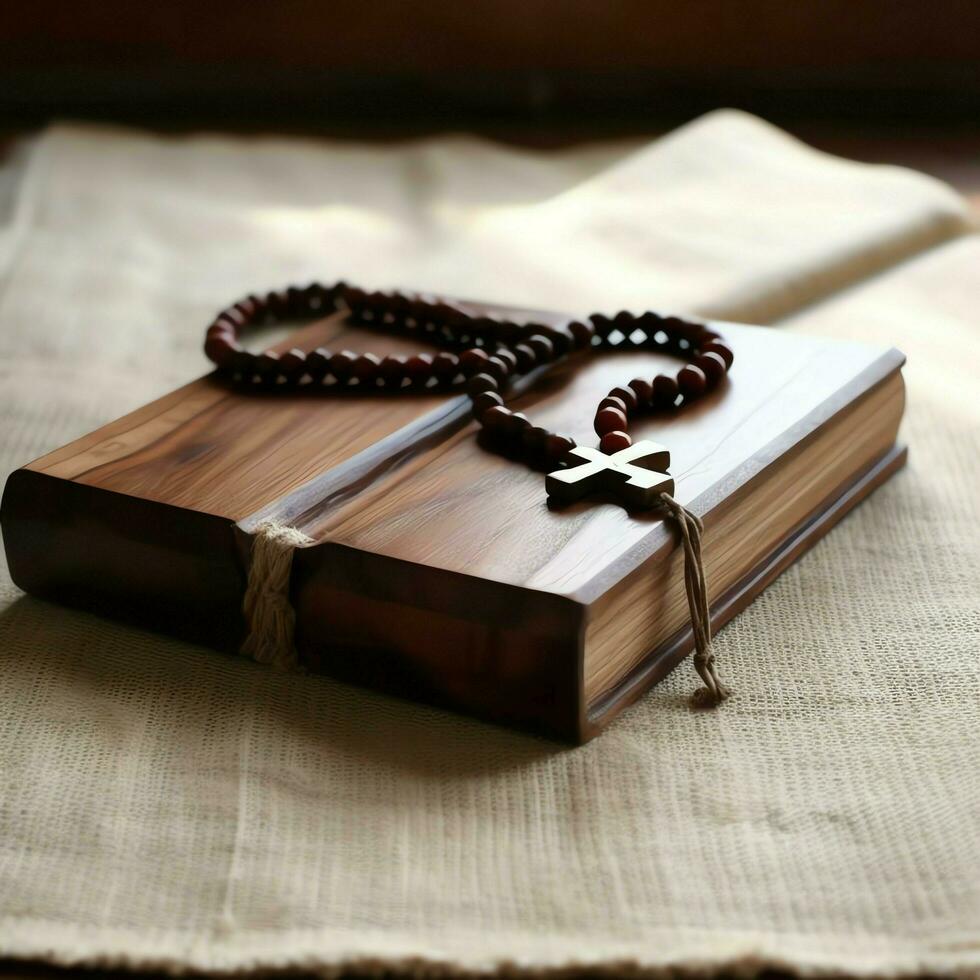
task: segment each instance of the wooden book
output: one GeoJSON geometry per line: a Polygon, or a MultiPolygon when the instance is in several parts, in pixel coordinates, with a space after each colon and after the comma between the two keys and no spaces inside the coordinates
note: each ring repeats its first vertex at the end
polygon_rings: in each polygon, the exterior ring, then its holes
{"type": "MultiPolygon", "coordinates": [[[[291,587],[301,661],[316,671],[575,742],[587,740],[691,652],[692,638],[676,530],[654,513],[630,514],[613,501],[590,499],[559,509],[547,504],[544,476],[481,445],[465,396],[339,392],[245,393],[210,374],[27,465],[9,476],[2,503],[2,523],[11,572],[18,585],[33,594],[143,624],[228,651],[237,651],[245,631],[241,608],[253,530],[270,516],[296,527],[316,541],[294,554],[291,587]]],[[[677,498],[705,520],[704,552],[714,628],[724,623],[906,459],[895,439],[904,405],[901,353],[729,323],[718,328],[735,349],[736,363],[723,386],[683,412],[648,416],[631,430],[670,448],[677,498]]],[[[605,391],[636,376],[650,376],[677,362],[655,353],[627,352],[567,358],[510,400],[535,422],[593,446],[592,415],[605,391]]],[[[353,328],[338,314],[302,329],[280,345],[406,353],[419,343],[353,328]]],[[[467,310],[521,317],[516,311],[462,303],[467,310]]],[[[535,312],[536,321],[568,320],[535,312]]]]}

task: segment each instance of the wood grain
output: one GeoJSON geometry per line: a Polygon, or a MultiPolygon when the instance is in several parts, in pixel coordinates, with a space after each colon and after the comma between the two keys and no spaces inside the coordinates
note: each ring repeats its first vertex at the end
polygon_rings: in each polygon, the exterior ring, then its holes
{"type": "MultiPolygon", "coordinates": [[[[292,584],[300,652],[310,666],[355,681],[576,741],[588,738],[682,656],[687,648],[681,570],[674,536],[655,513],[629,513],[612,498],[549,507],[543,475],[484,446],[463,398],[438,394],[403,397],[349,393],[264,394],[235,391],[209,375],[15,472],[7,483],[1,515],[14,580],[29,591],[234,650],[244,632],[240,608],[253,528],[268,515],[297,526],[316,542],[295,554],[292,584]]],[[[736,350],[736,364],[726,384],[687,411],[650,416],[632,430],[669,448],[676,496],[705,516],[711,585],[724,599],[712,609],[719,622],[755,595],[771,570],[814,540],[835,519],[903,461],[893,443],[903,404],[900,353],[723,323],[718,328],[736,350]]],[[[599,357],[576,355],[514,392],[513,401],[535,422],[594,446],[593,407],[611,387],[677,364],[661,354],[619,352],[599,357]]],[[[405,352],[418,345],[351,327],[337,315],[306,328],[280,345],[405,352]]]]}

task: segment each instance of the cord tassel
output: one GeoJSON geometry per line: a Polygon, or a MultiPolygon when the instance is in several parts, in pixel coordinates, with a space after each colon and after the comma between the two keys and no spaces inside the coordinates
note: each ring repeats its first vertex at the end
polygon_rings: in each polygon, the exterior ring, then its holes
{"type": "Polygon", "coordinates": [[[664,507],[680,529],[684,548],[685,582],[695,646],[694,665],[704,685],[693,693],[690,700],[691,706],[700,709],[714,707],[731,696],[731,692],[720,680],[717,674],[711,640],[711,626],[702,553],[703,524],[699,518],[667,493],[661,493],[661,500],[664,507]]]}

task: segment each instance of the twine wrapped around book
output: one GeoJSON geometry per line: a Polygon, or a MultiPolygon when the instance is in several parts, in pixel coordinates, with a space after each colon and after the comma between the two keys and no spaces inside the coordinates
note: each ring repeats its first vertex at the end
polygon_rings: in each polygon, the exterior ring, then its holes
{"type": "Polygon", "coordinates": [[[290,670],[298,664],[294,642],[295,612],[290,601],[289,591],[293,554],[296,548],[309,546],[314,540],[293,527],[269,520],[257,526],[252,544],[248,580],[243,606],[248,633],[240,648],[241,654],[280,670],[290,670]]]}
{"type": "Polygon", "coordinates": [[[694,665],[705,686],[696,690],[691,698],[691,706],[697,708],[707,708],[716,706],[729,697],[732,692],[719,680],[715,667],[711,643],[711,625],[707,594],[707,587],[701,551],[703,524],[699,518],[667,493],[662,493],[660,499],[665,510],[673,519],[681,532],[685,561],[685,584],[695,645],[694,665]]]}
{"type": "MultiPolygon", "coordinates": [[[[269,519],[257,526],[253,540],[247,586],[243,606],[248,633],[240,648],[241,654],[280,670],[289,670],[297,666],[297,655],[294,643],[295,613],[289,598],[290,577],[294,550],[313,544],[313,539],[293,527],[269,519]]],[[[694,708],[714,707],[730,696],[730,690],[718,679],[711,644],[711,627],[705,576],[701,552],[703,525],[699,518],[668,494],[663,492],[661,499],[664,509],[680,529],[684,551],[685,582],[695,646],[694,666],[705,685],[692,694],[691,703],[694,708]]]]}

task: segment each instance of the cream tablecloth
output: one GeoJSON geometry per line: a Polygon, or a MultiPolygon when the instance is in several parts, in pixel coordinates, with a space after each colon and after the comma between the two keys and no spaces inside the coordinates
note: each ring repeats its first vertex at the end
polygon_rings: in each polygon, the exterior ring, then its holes
{"type": "Polygon", "coordinates": [[[5,472],[203,371],[199,332],[212,310],[243,292],[313,277],[415,287],[576,311],[649,306],[768,321],[793,313],[783,327],[891,343],[908,352],[910,463],[719,635],[719,653],[739,695],[716,714],[690,714],[685,705],[691,677],[680,670],[589,746],[573,750],[320,679],[288,676],[28,598],[0,577],[0,956],[148,968],[232,971],[284,968],[528,973],[582,966],[650,974],[777,966],[804,973],[969,974],[980,971],[980,565],[978,561],[980,248],[953,193],[922,175],[828,159],[748,116],[719,112],[641,150],[616,145],[537,156],[458,137],[392,147],[215,138],[165,140],[124,132],[59,126],[41,135],[0,197],[0,462],[5,472]]]}

